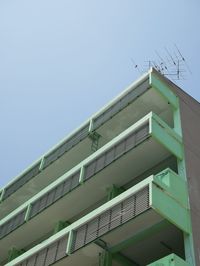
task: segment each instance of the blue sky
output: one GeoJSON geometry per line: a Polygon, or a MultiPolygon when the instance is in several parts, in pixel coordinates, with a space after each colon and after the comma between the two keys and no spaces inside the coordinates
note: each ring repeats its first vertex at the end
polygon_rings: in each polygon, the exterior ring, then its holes
{"type": "Polygon", "coordinates": [[[1,123],[0,140],[0,187],[5,184],[64,137],[96,111],[130,84],[138,77],[138,73],[134,68],[130,58],[133,58],[140,66],[144,66],[146,60],[156,59],[155,49],[164,57],[166,46],[173,54],[174,50],[174,42],[180,48],[192,70],[192,75],[187,73],[187,79],[178,83],[184,90],[200,101],[200,91],[198,82],[200,58],[200,0],[179,0],[173,1],[149,0],[126,0],[122,1],[116,0],[105,1],[89,0],[0,0],[0,119],[1,123]]]}

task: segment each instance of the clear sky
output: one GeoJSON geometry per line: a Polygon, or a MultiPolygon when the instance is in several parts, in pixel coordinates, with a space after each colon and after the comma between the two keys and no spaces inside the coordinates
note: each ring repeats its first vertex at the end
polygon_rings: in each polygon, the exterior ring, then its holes
{"type": "Polygon", "coordinates": [[[0,0],[0,145],[0,188],[12,178],[18,174],[64,137],[125,88],[138,77],[138,73],[134,68],[130,58],[133,58],[140,66],[144,66],[146,60],[156,59],[155,50],[165,56],[165,46],[173,53],[175,43],[183,53],[192,71],[186,75],[186,80],[177,83],[200,102],[200,95],[199,81],[200,69],[200,0],[120,0],[12,0],[0,0]]]}

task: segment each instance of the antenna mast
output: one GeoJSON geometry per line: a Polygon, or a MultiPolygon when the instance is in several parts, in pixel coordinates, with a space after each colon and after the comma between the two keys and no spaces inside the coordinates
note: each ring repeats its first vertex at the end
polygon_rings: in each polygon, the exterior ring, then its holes
{"type": "Polygon", "coordinates": [[[156,56],[156,60],[149,60],[144,62],[146,62],[145,67],[146,71],[141,71],[141,69],[138,64],[137,65],[133,59],[131,59],[135,69],[137,69],[140,74],[147,72],[150,67],[154,68],[163,75],[169,78],[174,81],[181,80],[185,79],[185,73],[188,72],[192,74],[191,70],[188,65],[185,58],[175,43],[174,46],[175,50],[173,54],[165,47],[164,50],[165,50],[165,54],[166,55],[162,56],[156,51],[155,52],[156,56]]]}

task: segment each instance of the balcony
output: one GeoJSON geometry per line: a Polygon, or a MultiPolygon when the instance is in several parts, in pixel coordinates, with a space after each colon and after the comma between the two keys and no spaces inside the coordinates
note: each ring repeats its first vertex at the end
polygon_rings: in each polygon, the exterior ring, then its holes
{"type": "Polygon", "coordinates": [[[191,230],[187,197],[187,187],[183,178],[179,176],[170,169],[167,169],[162,172],[154,176],[150,176],[144,180],[75,222],[40,244],[29,250],[6,265],[6,266],[43,265],[49,265],[54,262],[56,266],[68,265],[72,266],[81,265],[99,265],[99,253],[108,252],[112,256],[114,266],[118,266],[123,259],[130,263],[126,265],[156,265],[155,261],[162,262],[165,266],[172,265],[188,265],[184,260],[184,252],[183,233],[189,234],[191,230]],[[174,259],[173,264],[166,264],[172,258],[174,259]],[[178,264],[181,260],[184,264],[178,264]],[[174,253],[177,255],[170,255],[174,253]]]}
{"type": "Polygon", "coordinates": [[[149,75],[146,75],[134,83],[125,91],[105,107],[87,121],[78,129],[47,153],[21,174],[4,187],[0,193],[1,209],[0,218],[2,218],[32,197],[59,177],[71,169],[83,160],[93,153],[93,151],[103,146],[139,120],[140,119],[151,111],[155,112],[158,115],[173,128],[173,113],[172,106],[168,104],[167,100],[151,86],[149,75]]]}
{"type": "Polygon", "coordinates": [[[180,159],[182,158],[182,147],[181,138],[164,122],[156,114],[150,113],[137,122],[110,142],[69,171],[32,198],[22,205],[9,215],[0,221],[0,235],[2,247],[0,251],[0,257],[5,260],[8,250],[12,244],[20,249],[30,245],[42,236],[51,232],[57,222],[61,220],[73,222],[92,210],[91,206],[97,207],[106,201],[107,188],[115,184],[118,188],[132,181],[141,174],[160,162],[172,155],[180,159]],[[33,234],[30,234],[33,228],[37,228],[33,234]],[[76,208],[72,207],[76,201],[76,208]]]}

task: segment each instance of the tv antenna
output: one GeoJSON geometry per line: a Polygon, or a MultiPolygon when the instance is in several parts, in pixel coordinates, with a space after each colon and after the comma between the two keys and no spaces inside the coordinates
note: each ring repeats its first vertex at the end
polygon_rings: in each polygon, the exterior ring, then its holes
{"type": "Polygon", "coordinates": [[[143,75],[143,72],[140,68],[138,64],[137,65],[133,59],[132,57],[131,60],[131,61],[135,69],[137,69],[137,70],[141,76],[142,73],[143,75]]]}
{"type": "Polygon", "coordinates": [[[173,53],[169,51],[166,47],[164,48],[165,54],[161,56],[158,52],[159,51],[155,51],[156,56],[156,60],[151,60],[145,61],[145,67],[146,71],[141,70],[141,69],[138,64],[135,63],[133,59],[131,59],[135,69],[137,69],[140,74],[147,72],[149,68],[153,67],[154,68],[163,75],[173,80],[174,81],[180,80],[184,80],[185,79],[185,75],[188,71],[191,75],[193,73],[192,72],[185,58],[175,43],[174,45],[174,49],[173,53]]]}

